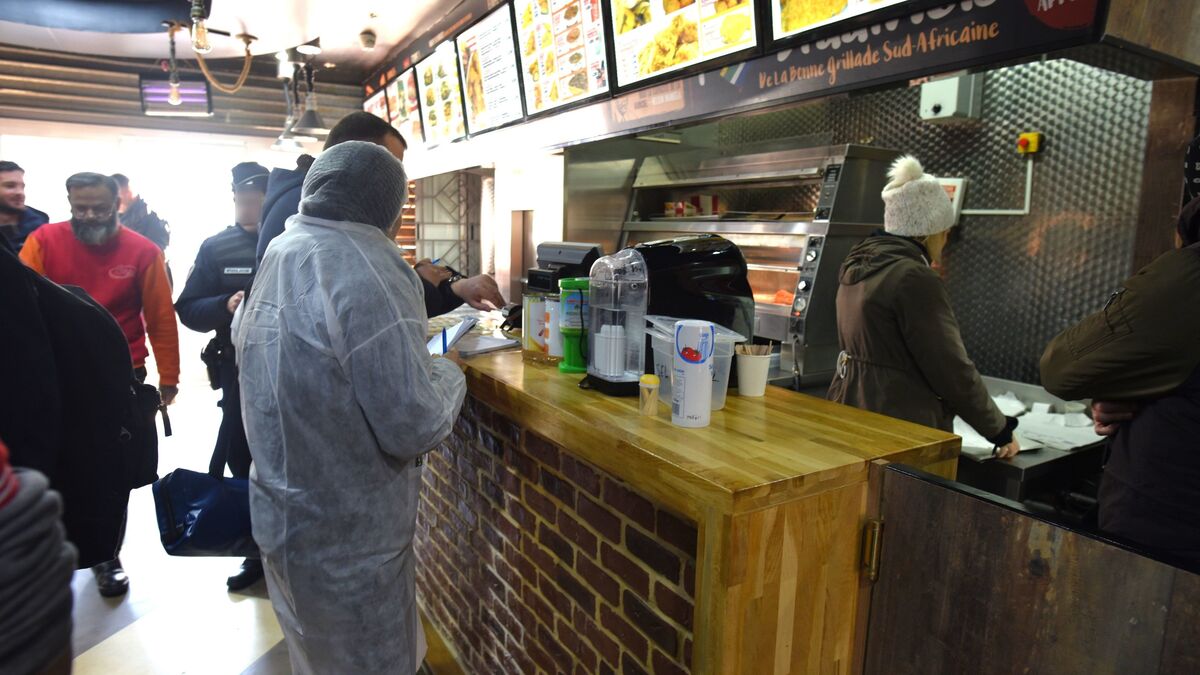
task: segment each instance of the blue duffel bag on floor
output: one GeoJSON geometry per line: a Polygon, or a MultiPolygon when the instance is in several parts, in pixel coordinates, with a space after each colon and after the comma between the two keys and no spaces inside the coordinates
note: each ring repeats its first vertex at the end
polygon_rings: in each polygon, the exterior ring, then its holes
{"type": "Polygon", "coordinates": [[[252,538],[247,479],[221,478],[184,469],[177,469],[153,483],[153,492],[161,541],[167,554],[178,556],[257,557],[258,550],[252,538]]]}

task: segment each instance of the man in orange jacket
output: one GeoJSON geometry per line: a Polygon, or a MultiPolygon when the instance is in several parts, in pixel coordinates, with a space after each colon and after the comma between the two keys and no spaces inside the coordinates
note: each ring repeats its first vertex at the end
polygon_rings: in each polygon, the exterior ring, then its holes
{"type": "MultiPolygon", "coordinates": [[[[41,226],[30,235],[19,255],[25,264],[58,284],[80,287],[111,313],[125,334],[137,376],[143,380],[146,374],[145,363],[149,353],[146,343],[147,334],[153,348],[159,376],[159,387],[164,403],[172,403],[178,391],[179,363],[178,331],[163,254],[152,241],[120,225],[117,214],[118,187],[111,177],[94,173],[78,173],[66,181],[72,220],[41,226]]],[[[93,568],[101,595],[108,597],[122,595],[128,590],[128,580],[117,557],[93,568]]]]}

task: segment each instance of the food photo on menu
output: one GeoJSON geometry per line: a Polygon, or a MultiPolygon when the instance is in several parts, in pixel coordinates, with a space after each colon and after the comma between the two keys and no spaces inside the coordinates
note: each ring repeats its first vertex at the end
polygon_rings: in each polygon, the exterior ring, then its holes
{"type": "Polygon", "coordinates": [[[909,0],[772,0],[772,12],[774,24],[774,36],[780,39],[838,21],[857,16],[879,9],[904,3],[909,0]]]}
{"type": "Polygon", "coordinates": [[[395,79],[387,85],[385,89],[389,114],[388,121],[392,122],[404,115],[404,112],[401,106],[400,97],[401,96],[399,79],[395,79]]]}
{"type": "Polygon", "coordinates": [[[386,89],[391,123],[405,138],[407,142],[423,142],[419,117],[418,95],[414,71],[410,68],[388,84],[386,89]]]}
{"type": "Polygon", "coordinates": [[[388,117],[387,101],[384,90],[381,90],[364,101],[363,110],[387,121],[388,117]]]}
{"type": "Polygon", "coordinates": [[[516,12],[521,73],[525,83],[526,101],[531,114],[609,91],[607,53],[600,0],[516,0],[513,7],[516,12]]]}
{"type": "Polygon", "coordinates": [[[462,48],[461,54],[465,65],[464,86],[469,118],[473,121],[471,126],[475,126],[475,121],[485,116],[487,112],[487,105],[484,94],[483,76],[479,53],[475,46],[462,48]]]}
{"type": "Polygon", "coordinates": [[[423,142],[424,136],[419,111],[418,89],[416,83],[416,74],[414,69],[409,69],[400,78],[403,94],[402,98],[407,122],[407,133],[402,130],[406,137],[415,142],[423,142]]]}
{"type": "Polygon", "coordinates": [[[618,83],[628,85],[652,76],[700,63],[755,46],[756,38],[753,3],[749,0],[614,0],[612,17],[616,42],[618,83]]]}

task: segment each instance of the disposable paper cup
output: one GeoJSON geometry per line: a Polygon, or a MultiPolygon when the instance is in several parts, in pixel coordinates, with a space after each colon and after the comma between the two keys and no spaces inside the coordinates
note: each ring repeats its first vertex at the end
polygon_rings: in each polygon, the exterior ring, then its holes
{"type": "Polygon", "coordinates": [[[1065,406],[1064,424],[1068,427],[1079,427],[1079,428],[1092,426],[1092,420],[1087,416],[1086,412],[1087,408],[1083,403],[1077,402],[1068,402],[1065,406]]]}
{"type": "Polygon", "coordinates": [[[769,372],[771,355],[753,355],[740,353],[736,355],[738,368],[738,395],[746,397],[759,397],[764,396],[769,372]]]}

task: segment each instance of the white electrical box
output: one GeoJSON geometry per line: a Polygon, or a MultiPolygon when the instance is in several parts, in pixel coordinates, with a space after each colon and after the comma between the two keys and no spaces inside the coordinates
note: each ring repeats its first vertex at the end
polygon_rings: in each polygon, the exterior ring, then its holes
{"type": "Polygon", "coordinates": [[[921,84],[920,107],[920,114],[923,121],[942,123],[958,123],[979,120],[982,110],[983,76],[979,74],[967,74],[928,82],[921,84]]]}

